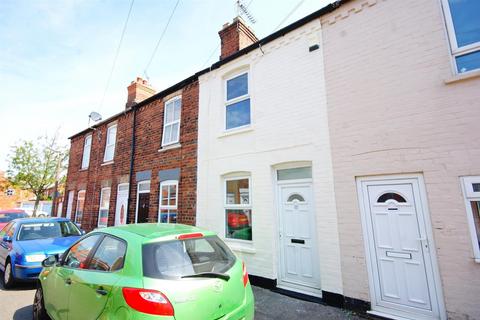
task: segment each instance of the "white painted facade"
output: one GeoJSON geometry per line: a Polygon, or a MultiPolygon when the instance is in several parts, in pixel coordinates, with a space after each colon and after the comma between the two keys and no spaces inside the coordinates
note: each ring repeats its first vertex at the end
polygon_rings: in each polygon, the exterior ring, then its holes
{"type": "Polygon", "coordinates": [[[311,207],[314,213],[317,261],[315,272],[319,273],[321,290],[343,294],[337,221],[330,150],[322,50],[309,51],[309,47],[316,44],[322,45],[321,24],[317,19],[269,43],[210,72],[200,76],[198,155],[197,225],[216,231],[224,240],[226,233],[226,221],[224,205],[224,179],[238,176],[250,178],[250,186],[252,217],[252,241],[226,239],[227,244],[245,261],[250,274],[270,279],[279,279],[280,251],[278,186],[276,179],[276,169],[312,166],[311,184],[313,193],[311,207]],[[225,80],[248,71],[251,114],[251,124],[235,131],[225,132],[225,80]]]}

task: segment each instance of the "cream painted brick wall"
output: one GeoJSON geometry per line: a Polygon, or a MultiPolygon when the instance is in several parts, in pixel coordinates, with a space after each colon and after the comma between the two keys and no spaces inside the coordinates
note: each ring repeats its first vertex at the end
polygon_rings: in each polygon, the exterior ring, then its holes
{"type": "Polygon", "coordinates": [[[440,273],[448,316],[452,319],[480,319],[480,264],[474,263],[472,248],[459,177],[465,175],[480,175],[480,133],[478,129],[480,116],[480,78],[471,79],[446,85],[443,81],[452,77],[451,60],[441,6],[439,0],[391,0],[354,1],[322,18],[323,38],[329,121],[341,250],[344,295],[369,301],[368,282],[355,178],[359,176],[421,172],[424,176],[440,273]],[[346,18],[334,19],[338,14],[347,12],[346,18]]]}
{"type": "Polygon", "coordinates": [[[323,290],[342,294],[342,286],[336,213],[333,188],[333,179],[327,122],[322,50],[309,52],[308,47],[314,43],[321,43],[320,21],[316,20],[262,47],[264,54],[258,49],[207,74],[200,77],[199,135],[198,150],[197,225],[215,230],[222,237],[225,233],[225,221],[223,205],[223,186],[221,176],[229,172],[244,171],[250,172],[253,210],[253,245],[254,253],[237,250],[238,244],[228,242],[245,261],[251,274],[273,279],[278,278],[278,222],[275,201],[274,165],[295,161],[312,161],[313,183],[320,263],[321,285],[323,290]],[[249,68],[252,118],[252,131],[222,137],[224,124],[224,76],[242,68],[249,68]]]}

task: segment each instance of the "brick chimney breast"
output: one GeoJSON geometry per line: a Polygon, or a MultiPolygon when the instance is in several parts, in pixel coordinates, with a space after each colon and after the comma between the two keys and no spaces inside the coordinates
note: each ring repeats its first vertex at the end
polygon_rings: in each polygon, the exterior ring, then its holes
{"type": "Polygon", "coordinates": [[[258,39],[253,32],[245,23],[240,17],[236,17],[231,23],[224,24],[222,29],[219,34],[221,41],[221,53],[220,60],[221,60],[256,42],[258,41],[258,39]]]}
{"type": "Polygon", "coordinates": [[[135,81],[132,81],[130,85],[127,87],[128,95],[126,105],[126,109],[127,109],[152,96],[157,92],[153,89],[147,81],[140,77],[137,77],[135,81]]]}

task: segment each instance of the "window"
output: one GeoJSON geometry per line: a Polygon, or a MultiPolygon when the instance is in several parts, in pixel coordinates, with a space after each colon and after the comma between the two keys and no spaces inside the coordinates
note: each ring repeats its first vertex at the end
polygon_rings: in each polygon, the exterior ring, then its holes
{"type": "Polygon", "coordinates": [[[113,125],[109,127],[108,127],[107,131],[106,144],[104,156],[104,162],[112,161],[114,157],[115,149],[116,137],[117,129],[117,125],[113,125]]]}
{"type": "Polygon", "coordinates": [[[252,216],[250,190],[249,186],[250,184],[250,178],[234,178],[225,180],[225,204],[226,234],[226,238],[245,240],[252,240],[252,216]]]}
{"type": "Polygon", "coordinates": [[[164,223],[177,223],[177,215],[178,193],[178,181],[174,180],[168,180],[160,183],[160,188],[159,211],[159,222],[164,223]]]}
{"type": "Polygon", "coordinates": [[[91,251],[94,247],[98,240],[100,239],[101,235],[95,234],[85,238],[77,243],[71,247],[62,263],[65,266],[72,268],[79,268],[83,269],[87,268],[87,259],[91,251]]]}
{"type": "Polygon", "coordinates": [[[306,179],[311,179],[312,177],[312,168],[310,167],[299,167],[297,168],[285,169],[277,170],[277,179],[280,181],[285,180],[306,179]]]}
{"type": "Polygon", "coordinates": [[[90,155],[92,140],[92,135],[89,135],[85,137],[83,153],[81,168],[82,169],[86,169],[89,167],[90,155]]]}
{"type": "Polygon", "coordinates": [[[101,243],[96,250],[89,264],[89,269],[102,271],[111,272],[119,270],[123,268],[124,261],[124,257],[126,252],[126,243],[120,240],[109,236],[105,236],[101,243]]]}
{"type": "Polygon", "coordinates": [[[250,108],[250,100],[248,82],[248,73],[244,73],[226,81],[226,118],[225,129],[229,130],[250,125],[251,121],[250,108]]]}
{"type": "Polygon", "coordinates": [[[180,132],[181,110],[181,97],[177,97],[170,100],[165,103],[164,114],[163,138],[162,142],[162,146],[178,143],[179,141],[180,132]]]}
{"type": "Polygon", "coordinates": [[[24,223],[20,225],[20,227],[17,238],[18,241],[34,240],[47,239],[60,238],[74,236],[80,236],[81,234],[80,230],[70,221],[66,222],[62,221],[52,221],[50,222],[28,223],[24,223]]]}
{"type": "Polygon", "coordinates": [[[108,216],[109,212],[110,196],[111,190],[108,186],[108,188],[101,188],[100,204],[98,222],[98,226],[99,228],[108,226],[108,216]]]}
{"type": "Polygon", "coordinates": [[[476,0],[443,0],[449,37],[457,73],[463,73],[477,69],[480,69],[480,1],[476,0]]]}
{"type": "Polygon", "coordinates": [[[10,189],[10,188],[6,190],[6,194],[7,196],[11,196],[15,195],[15,191],[14,189],[10,189]]]}
{"type": "Polygon", "coordinates": [[[479,188],[480,180],[480,176],[474,177],[462,177],[462,185],[465,198],[467,213],[473,248],[474,258],[477,263],[480,263],[480,192],[479,188]]]}
{"type": "Polygon", "coordinates": [[[178,279],[184,277],[194,277],[199,274],[212,272],[219,273],[226,273],[234,264],[236,260],[235,256],[225,244],[216,236],[209,236],[202,238],[197,238],[149,243],[145,244],[142,249],[143,263],[143,275],[146,277],[160,279],[178,279]]]}
{"type": "Polygon", "coordinates": [[[84,210],[85,197],[86,191],[84,190],[80,190],[78,193],[77,198],[77,202],[75,218],[75,223],[81,223],[82,221],[83,214],[84,210]]]}

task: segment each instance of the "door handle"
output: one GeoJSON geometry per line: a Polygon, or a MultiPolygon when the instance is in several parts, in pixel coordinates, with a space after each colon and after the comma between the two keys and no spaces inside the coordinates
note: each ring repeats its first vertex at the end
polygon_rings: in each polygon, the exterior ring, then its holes
{"type": "Polygon", "coordinates": [[[65,284],[67,285],[71,285],[72,283],[71,279],[70,278],[66,278],[68,279],[65,279],[65,284]]]}
{"type": "Polygon", "coordinates": [[[96,293],[100,295],[103,295],[104,296],[108,294],[108,291],[104,290],[103,287],[98,287],[100,288],[96,289],[96,293]]]}

